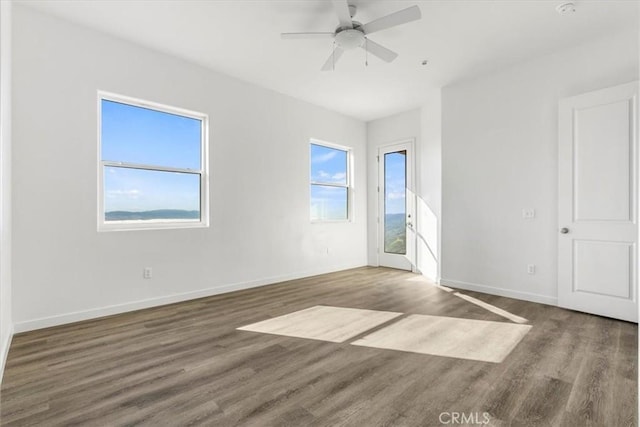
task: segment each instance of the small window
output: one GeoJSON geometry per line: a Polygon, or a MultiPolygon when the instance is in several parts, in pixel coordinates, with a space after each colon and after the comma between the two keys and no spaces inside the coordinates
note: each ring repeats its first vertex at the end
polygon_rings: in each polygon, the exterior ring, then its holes
{"type": "Polygon", "coordinates": [[[207,115],[109,94],[99,93],[99,193],[98,230],[113,230],[194,227],[208,225],[207,174],[207,115]]]}
{"type": "Polygon", "coordinates": [[[350,175],[350,152],[348,148],[314,142],[310,143],[310,185],[311,221],[345,221],[350,219],[351,180],[350,175]]]}

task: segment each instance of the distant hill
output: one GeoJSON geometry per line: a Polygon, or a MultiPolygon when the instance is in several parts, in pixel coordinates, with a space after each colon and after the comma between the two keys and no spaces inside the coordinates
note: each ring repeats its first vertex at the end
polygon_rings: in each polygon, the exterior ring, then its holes
{"type": "Polygon", "coordinates": [[[389,253],[402,254],[406,254],[406,228],[405,215],[401,213],[399,214],[389,214],[385,215],[385,252],[389,253]]]}
{"type": "Polygon", "coordinates": [[[127,211],[111,211],[105,213],[105,220],[108,221],[144,220],[165,219],[191,219],[200,220],[200,212],[195,210],[187,211],[189,210],[163,209],[155,210],[135,212],[127,211]]]}

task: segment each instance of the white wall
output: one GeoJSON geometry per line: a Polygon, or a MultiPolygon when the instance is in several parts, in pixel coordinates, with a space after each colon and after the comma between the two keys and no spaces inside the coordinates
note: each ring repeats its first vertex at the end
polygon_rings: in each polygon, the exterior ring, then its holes
{"type": "Polygon", "coordinates": [[[442,217],[442,282],[455,286],[554,304],[557,296],[557,131],[558,99],[638,79],[638,33],[632,32],[617,35],[527,62],[498,72],[455,84],[442,89],[443,130],[442,161],[443,182],[442,217]],[[524,220],[521,213],[523,208],[536,208],[536,219],[524,220]],[[527,263],[538,267],[535,275],[526,274],[527,263]]]}
{"type": "Polygon", "coordinates": [[[378,265],[377,252],[378,226],[377,222],[378,202],[377,193],[378,171],[376,157],[379,146],[409,139],[415,140],[415,179],[417,248],[415,262],[417,270],[431,279],[438,280],[439,221],[441,190],[440,173],[441,117],[440,107],[441,105],[440,90],[425,95],[426,100],[422,108],[367,123],[368,165],[368,265],[378,265]]]}
{"type": "Polygon", "coordinates": [[[442,129],[441,90],[434,90],[426,96],[421,111],[421,138],[417,150],[416,168],[417,172],[417,223],[418,229],[417,264],[421,272],[426,276],[436,281],[440,279],[441,209],[442,186],[441,175],[442,129]]]}
{"type": "Polygon", "coordinates": [[[11,123],[11,25],[12,6],[11,2],[0,1],[0,384],[2,379],[5,363],[13,332],[11,292],[12,288],[11,247],[11,141],[12,140],[11,123]]]}
{"type": "Polygon", "coordinates": [[[16,5],[14,11],[14,229],[14,322],[19,331],[151,305],[366,264],[366,126],[361,122],[311,105],[69,23],[16,5]],[[96,232],[97,151],[96,93],[99,89],[206,113],[210,115],[211,225],[208,229],[114,232],[96,232]],[[355,219],[354,223],[311,224],[309,220],[309,139],[313,138],[353,147],[355,158],[355,219]],[[146,265],[154,268],[154,279],[142,280],[142,270],[146,265]]]}

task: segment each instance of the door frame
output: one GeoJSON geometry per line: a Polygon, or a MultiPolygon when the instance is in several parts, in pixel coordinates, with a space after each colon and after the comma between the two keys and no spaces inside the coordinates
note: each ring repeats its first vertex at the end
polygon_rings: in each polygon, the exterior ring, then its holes
{"type": "Polygon", "coordinates": [[[381,266],[381,260],[384,249],[384,208],[385,204],[384,195],[384,175],[382,153],[390,151],[397,147],[397,151],[406,150],[407,154],[406,164],[407,164],[405,205],[406,203],[406,214],[411,216],[413,226],[410,231],[413,231],[413,237],[409,238],[410,229],[407,227],[407,235],[406,244],[407,249],[405,257],[410,265],[410,269],[406,271],[417,272],[416,264],[417,242],[416,236],[417,224],[416,211],[415,146],[415,138],[407,138],[388,143],[378,146],[376,155],[377,177],[377,198],[376,245],[377,249],[376,254],[378,266],[381,266]]]}

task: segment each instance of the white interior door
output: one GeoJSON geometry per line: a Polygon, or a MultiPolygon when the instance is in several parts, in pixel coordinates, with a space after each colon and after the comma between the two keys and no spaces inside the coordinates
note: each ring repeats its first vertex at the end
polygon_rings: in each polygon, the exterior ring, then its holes
{"type": "Polygon", "coordinates": [[[379,258],[379,265],[413,271],[415,263],[415,199],[413,188],[414,179],[413,174],[413,141],[408,141],[379,148],[378,156],[379,172],[378,176],[379,208],[378,222],[379,226],[378,234],[379,238],[378,248],[379,258]]]}
{"type": "Polygon", "coordinates": [[[559,107],[559,214],[558,304],[562,307],[634,322],[638,320],[637,292],[638,192],[637,109],[638,83],[634,82],[561,100],[559,107]]]}

